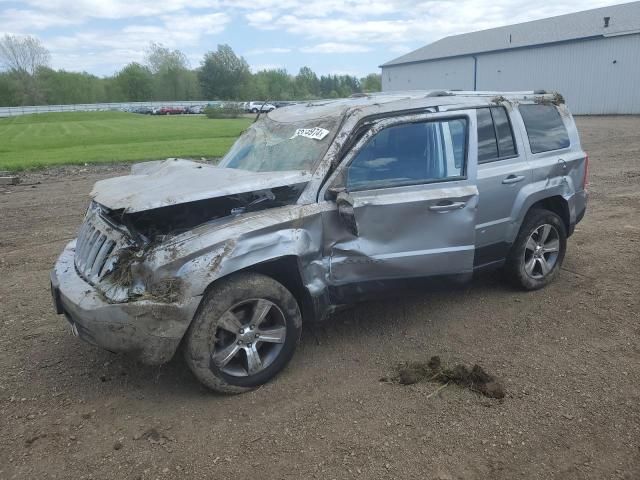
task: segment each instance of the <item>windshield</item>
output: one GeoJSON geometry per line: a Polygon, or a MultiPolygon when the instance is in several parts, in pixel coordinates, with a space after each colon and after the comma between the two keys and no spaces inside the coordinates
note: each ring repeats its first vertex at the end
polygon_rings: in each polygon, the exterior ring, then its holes
{"type": "Polygon", "coordinates": [[[266,117],[255,123],[241,135],[219,164],[220,167],[233,168],[258,172],[300,170],[312,171],[326,152],[334,137],[339,124],[340,116],[302,121],[298,123],[281,123],[266,117]]]}

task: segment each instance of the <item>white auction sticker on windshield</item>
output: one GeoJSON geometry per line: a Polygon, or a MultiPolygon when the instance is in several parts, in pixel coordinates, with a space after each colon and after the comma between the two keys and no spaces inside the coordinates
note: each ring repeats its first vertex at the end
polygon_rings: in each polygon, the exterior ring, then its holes
{"type": "Polygon", "coordinates": [[[318,127],[312,128],[302,128],[296,129],[295,133],[290,139],[300,136],[313,139],[320,140],[324,139],[329,133],[329,131],[325,129],[318,127]]]}

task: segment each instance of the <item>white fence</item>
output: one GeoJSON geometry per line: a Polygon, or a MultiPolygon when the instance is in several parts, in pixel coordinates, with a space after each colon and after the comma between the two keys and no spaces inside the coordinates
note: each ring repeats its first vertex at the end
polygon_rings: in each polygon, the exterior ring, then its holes
{"type": "MultiPolygon", "coordinates": [[[[163,102],[159,101],[147,102],[102,103],[90,104],[54,105],[30,106],[6,107],[0,107],[0,117],[4,117],[17,116],[27,114],[55,112],[96,111],[128,111],[132,109],[143,107],[155,108],[168,107],[185,107],[199,105],[217,105],[223,102],[215,101],[198,100],[200,101],[169,101],[163,102]]],[[[224,102],[227,104],[236,102],[224,102]]]]}

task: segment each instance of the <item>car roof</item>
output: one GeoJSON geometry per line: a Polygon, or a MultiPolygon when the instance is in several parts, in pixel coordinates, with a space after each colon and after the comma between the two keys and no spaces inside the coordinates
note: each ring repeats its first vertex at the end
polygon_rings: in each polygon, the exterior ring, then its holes
{"type": "Polygon", "coordinates": [[[349,98],[324,100],[316,100],[280,108],[269,113],[268,117],[272,120],[282,123],[306,122],[327,117],[338,117],[353,114],[363,117],[380,113],[441,106],[450,106],[471,107],[484,106],[503,101],[527,101],[542,100],[550,102],[562,97],[557,93],[542,91],[503,92],[493,91],[420,90],[419,90],[411,91],[384,92],[365,94],[357,94],[349,98]]]}

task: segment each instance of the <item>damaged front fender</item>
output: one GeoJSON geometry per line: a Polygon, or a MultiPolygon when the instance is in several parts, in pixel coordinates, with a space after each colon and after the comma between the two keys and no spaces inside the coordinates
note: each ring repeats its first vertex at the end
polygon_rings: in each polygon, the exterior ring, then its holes
{"type": "Polygon", "coordinates": [[[302,282],[311,293],[323,289],[326,281],[326,270],[322,258],[322,213],[337,208],[331,201],[318,204],[288,206],[245,215],[224,224],[224,228],[211,228],[201,227],[151,251],[145,262],[152,274],[149,283],[154,284],[166,278],[179,279],[183,288],[182,293],[185,297],[202,295],[211,283],[232,273],[283,257],[293,256],[298,259],[302,282]]]}

